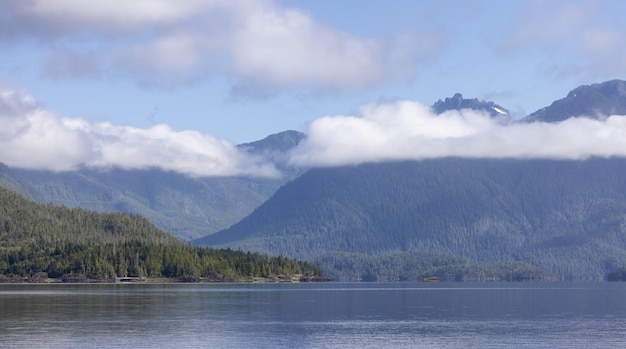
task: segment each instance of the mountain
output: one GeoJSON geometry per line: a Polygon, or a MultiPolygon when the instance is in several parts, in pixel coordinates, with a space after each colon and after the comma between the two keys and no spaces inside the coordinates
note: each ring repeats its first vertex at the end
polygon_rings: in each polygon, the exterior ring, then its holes
{"type": "Polygon", "coordinates": [[[114,169],[103,171],[84,169],[79,171],[58,173],[54,172],[17,169],[10,169],[0,174],[6,180],[11,180],[18,192],[31,199],[43,203],[48,202],[73,208],[79,207],[100,212],[117,212],[138,214],[148,219],[162,229],[170,232],[180,239],[187,240],[202,236],[230,225],[249,213],[275,191],[282,183],[282,179],[227,178],[192,178],[181,174],[154,169],[148,170],[126,170],[114,169]]]}
{"type": "Polygon", "coordinates": [[[218,280],[250,279],[256,277],[301,274],[319,277],[319,270],[310,264],[286,259],[282,257],[267,257],[255,254],[225,250],[203,249],[180,241],[157,228],[142,217],[118,213],[97,213],[85,210],[39,204],[29,201],[10,191],[0,187],[0,279],[12,281],[42,281],[49,277],[62,278],[66,281],[113,280],[118,277],[183,277],[188,281],[200,277],[218,280]]]}
{"type": "Polygon", "coordinates": [[[276,168],[280,170],[285,177],[290,178],[294,178],[300,174],[304,170],[289,165],[287,155],[290,150],[298,145],[298,144],[307,137],[304,133],[297,131],[290,130],[268,136],[261,140],[249,143],[239,144],[239,148],[244,150],[251,154],[262,156],[270,160],[275,164],[276,168]]]}
{"type": "Polygon", "coordinates": [[[14,169],[0,164],[0,186],[10,189],[38,202],[83,208],[100,212],[117,212],[137,214],[147,218],[161,229],[170,232],[180,239],[191,240],[228,227],[247,215],[274,193],[276,189],[299,173],[298,169],[291,168],[280,162],[283,152],[298,144],[304,135],[294,131],[287,131],[266,137],[262,141],[241,145],[246,151],[277,160],[277,166],[282,167],[285,173],[283,177],[274,179],[243,177],[220,177],[192,178],[182,174],[155,169],[139,170],[124,170],[118,169],[102,170],[84,169],[73,172],[58,172],[18,169],[14,169]]]}
{"type": "Polygon", "coordinates": [[[299,144],[306,136],[304,133],[297,131],[289,130],[268,136],[261,140],[256,141],[239,145],[239,147],[246,149],[251,153],[262,154],[283,154],[299,144]]]}
{"type": "Polygon", "coordinates": [[[388,255],[387,262],[409,252],[421,254],[432,253],[466,259],[472,263],[521,262],[546,270],[561,280],[601,280],[611,270],[626,261],[626,165],[626,159],[592,159],[583,161],[529,160],[446,159],[373,164],[337,168],[313,169],[279,189],[272,197],[240,222],[225,230],[195,241],[198,245],[226,247],[276,254],[322,262],[342,257],[330,263],[320,263],[331,276],[346,254],[358,254],[372,259],[388,255]]]}
{"type": "Polygon", "coordinates": [[[471,110],[486,112],[493,118],[510,119],[510,114],[509,110],[493,102],[478,100],[477,98],[471,99],[464,99],[461,93],[457,93],[451,98],[445,98],[445,100],[439,100],[433,104],[431,108],[435,113],[440,114],[450,110],[473,109],[471,110]]]}
{"type": "Polygon", "coordinates": [[[535,121],[550,122],[557,122],[565,120],[571,117],[576,117],[583,116],[593,118],[600,118],[612,115],[626,115],[626,81],[620,80],[612,80],[606,82],[580,86],[569,92],[566,97],[553,102],[550,106],[542,108],[522,120],[529,122],[535,121]]]}

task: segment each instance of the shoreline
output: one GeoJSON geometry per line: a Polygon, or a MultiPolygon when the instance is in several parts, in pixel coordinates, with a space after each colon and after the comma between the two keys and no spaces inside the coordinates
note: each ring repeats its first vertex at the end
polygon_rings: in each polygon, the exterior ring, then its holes
{"type": "Polygon", "coordinates": [[[335,280],[314,276],[306,276],[298,274],[296,275],[275,275],[264,277],[253,277],[239,278],[219,275],[207,277],[196,278],[192,276],[186,276],[174,278],[158,277],[127,277],[105,278],[90,278],[84,275],[71,275],[58,278],[39,277],[17,278],[6,277],[0,278],[0,284],[120,284],[143,283],[252,283],[273,283],[318,282],[330,282],[335,280]]]}

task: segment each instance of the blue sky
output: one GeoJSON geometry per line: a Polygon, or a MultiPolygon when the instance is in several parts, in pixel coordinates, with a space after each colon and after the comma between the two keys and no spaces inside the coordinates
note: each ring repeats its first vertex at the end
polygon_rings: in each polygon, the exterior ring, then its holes
{"type": "MultiPolygon", "coordinates": [[[[366,109],[377,115],[372,106],[401,105],[406,101],[426,106],[460,91],[465,97],[491,100],[511,110],[515,117],[522,117],[563,97],[576,86],[626,77],[626,1],[485,1],[379,1],[367,0],[323,1],[141,0],[133,1],[109,0],[4,0],[0,23],[0,119],[7,127],[0,134],[0,161],[12,166],[64,170],[83,166],[160,167],[164,161],[181,163],[170,169],[199,175],[270,174],[276,172],[261,159],[252,160],[233,149],[233,144],[253,141],[290,128],[310,134],[322,124],[330,127],[350,116],[367,121],[366,109]],[[202,163],[203,170],[187,169],[192,161],[202,163]]],[[[312,137],[326,153],[342,152],[319,137],[312,137]]],[[[352,138],[355,148],[364,148],[358,130],[338,136],[352,138]]],[[[300,148],[298,162],[316,157],[300,148]]],[[[390,147],[387,134],[376,147],[390,147]]],[[[335,129],[322,131],[335,135],[335,129]]]]}

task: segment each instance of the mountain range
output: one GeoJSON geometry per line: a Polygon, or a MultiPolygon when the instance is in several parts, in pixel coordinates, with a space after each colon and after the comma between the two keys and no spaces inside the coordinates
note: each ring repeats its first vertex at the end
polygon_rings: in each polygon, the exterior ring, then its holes
{"type": "MultiPolygon", "coordinates": [[[[199,245],[234,247],[315,260],[335,278],[359,278],[375,266],[415,257],[410,253],[438,253],[448,258],[461,257],[473,262],[525,262],[548,271],[559,280],[598,280],[626,261],[626,191],[623,174],[626,169],[626,160],[621,158],[593,159],[582,161],[442,158],[433,160],[398,162],[310,170],[281,188],[252,214],[230,228],[195,241],[199,245]],[[363,260],[363,270],[341,275],[335,266],[344,263],[346,258],[363,260]]],[[[556,122],[565,116],[577,117],[593,109],[592,118],[600,118],[621,110],[615,108],[626,100],[623,81],[615,81],[579,87],[557,102],[525,118],[523,122],[556,122]],[[580,100],[587,101],[581,110],[580,100]]],[[[494,103],[463,100],[459,93],[432,106],[440,113],[452,109],[475,108],[481,111],[493,110],[494,103]]],[[[377,277],[387,279],[404,279],[408,270],[385,270],[377,277]]],[[[407,263],[395,263],[402,269],[407,263]]]]}
{"type": "MultiPolygon", "coordinates": [[[[300,132],[286,131],[257,142],[240,145],[241,149],[270,158],[286,175],[278,180],[236,177],[216,178],[193,178],[158,170],[128,171],[115,169],[104,172],[86,169],[70,173],[57,173],[0,167],[0,184],[37,201],[104,211],[118,211],[140,214],[179,238],[205,246],[229,247],[302,258],[317,262],[330,277],[346,280],[410,280],[426,275],[450,278],[484,278],[514,271],[524,279],[553,277],[564,280],[597,280],[626,262],[626,187],[622,175],[626,169],[626,160],[619,158],[583,160],[519,160],[446,158],[420,161],[401,161],[330,168],[298,169],[287,164],[285,154],[307,137],[300,132]]],[[[600,118],[613,114],[626,114],[626,81],[615,80],[576,88],[565,97],[523,118],[521,122],[557,122],[577,116],[600,118]]],[[[511,119],[508,110],[496,103],[464,98],[456,93],[452,98],[436,101],[431,108],[437,115],[449,110],[472,109],[488,113],[492,117],[511,119]]]]}

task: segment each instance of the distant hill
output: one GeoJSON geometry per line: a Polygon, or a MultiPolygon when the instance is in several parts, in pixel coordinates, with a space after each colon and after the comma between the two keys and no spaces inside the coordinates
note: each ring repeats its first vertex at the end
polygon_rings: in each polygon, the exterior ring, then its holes
{"type": "Polygon", "coordinates": [[[100,212],[118,212],[139,214],[153,222],[160,228],[170,232],[181,239],[189,240],[227,227],[242,218],[267,199],[286,179],[270,179],[227,177],[192,178],[181,174],[154,169],[150,170],[129,170],[113,169],[102,171],[85,169],[73,172],[58,172],[17,169],[2,167],[0,171],[0,185],[13,190],[35,201],[43,203],[48,202],[69,207],[79,207],[100,212]]]}
{"type": "Polygon", "coordinates": [[[461,93],[457,93],[451,98],[445,98],[445,100],[439,100],[432,105],[432,108],[435,113],[440,114],[450,110],[456,110],[469,109],[477,111],[485,112],[493,118],[506,119],[510,119],[510,114],[509,110],[491,101],[483,101],[476,98],[470,99],[464,99],[461,93]]]}
{"type": "Polygon", "coordinates": [[[49,171],[14,169],[0,164],[0,186],[10,189],[38,202],[83,208],[100,212],[122,212],[142,215],[161,228],[184,240],[194,239],[228,227],[247,215],[274,193],[277,188],[298,174],[299,169],[289,168],[281,162],[281,153],[298,144],[304,135],[295,131],[287,131],[266,137],[261,141],[241,145],[246,151],[265,155],[278,161],[277,165],[284,167],[284,178],[271,179],[244,177],[220,177],[192,178],[178,173],[162,171],[158,169],[140,170],[123,170],[119,169],[101,170],[84,169],[79,171],[58,173],[49,171]]]}
{"type": "Polygon", "coordinates": [[[303,169],[294,167],[288,164],[288,160],[287,156],[288,152],[299,144],[307,136],[303,133],[298,131],[289,130],[268,136],[261,140],[249,143],[246,143],[239,145],[239,149],[243,149],[252,154],[261,155],[268,159],[270,159],[286,178],[290,179],[294,178],[303,172],[303,169]]]}
{"type": "Polygon", "coordinates": [[[626,115],[626,81],[620,80],[612,80],[606,82],[580,86],[569,92],[566,97],[553,102],[550,106],[541,109],[527,116],[523,121],[532,122],[532,121],[555,122],[562,121],[572,117],[583,116],[593,118],[600,118],[612,115],[626,115]]]}
{"type": "Polygon", "coordinates": [[[0,188],[0,280],[14,280],[43,281],[47,278],[62,278],[67,281],[113,280],[119,277],[150,277],[183,278],[188,281],[202,277],[215,281],[234,280],[270,276],[300,274],[319,276],[319,270],[312,265],[279,257],[267,257],[255,254],[225,250],[204,249],[179,241],[169,234],[161,231],[142,217],[118,213],[97,213],[85,210],[38,204],[27,200],[5,189],[0,188]]]}
{"type": "Polygon", "coordinates": [[[268,136],[261,140],[239,145],[239,147],[247,149],[253,153],[276,153],[280,154],[288,151],[299,144],[306,136],[304,133],[297,131],[289,130],[268,136]]]}
{"type": "MultiPolygon", "coordinates": [[[[607,272],[626,261],[626,159],[592,159],[584,161],[462,159],[449,158],[416,162],[402,162],[311,170],[279,189],[273,196],[250,215],[228,229],[195,241],[199,245],[238,248],[313,260],[323,260],[348,253],[378,258],[410,251],[417,253],[435,253],[467,259],[475,263],[500,262],[522,262],[542,268],[563,280],[602,280],[607,272]]],[[[337,263],[326,263],[329,274],[337,263]]]]}

